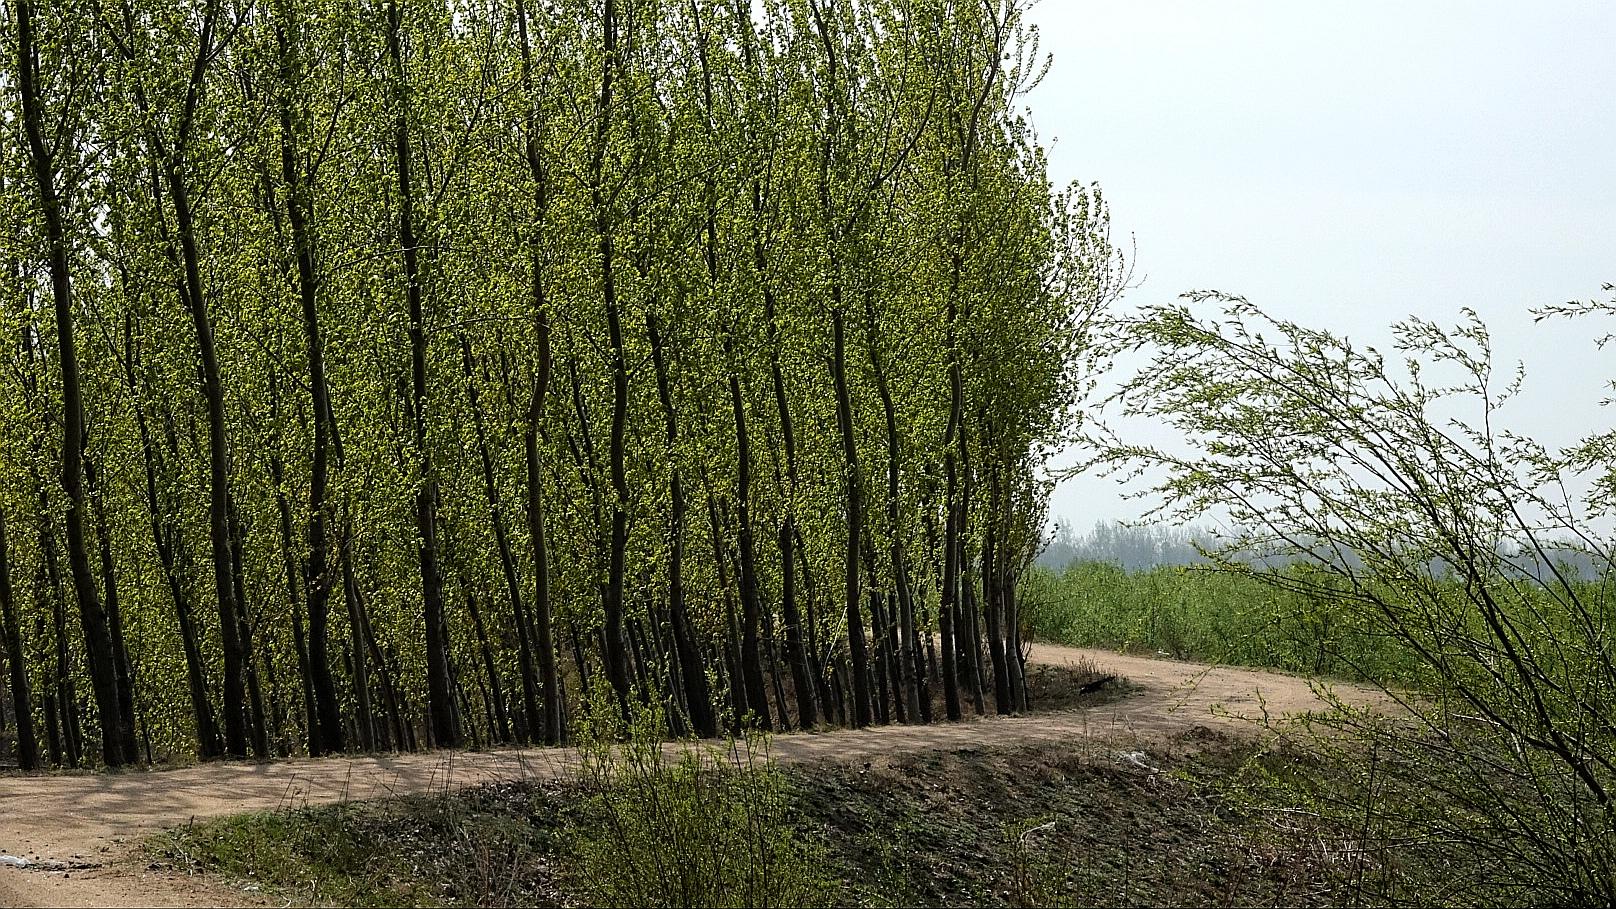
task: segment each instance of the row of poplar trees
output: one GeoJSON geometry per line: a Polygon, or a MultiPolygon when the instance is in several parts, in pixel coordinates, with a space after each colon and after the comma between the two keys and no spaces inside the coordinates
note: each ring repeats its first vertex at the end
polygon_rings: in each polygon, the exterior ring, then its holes
{"type": "Polygon", "coordinates": [[[1070,429],[1091,325],[1119,278],[1102,199],[1092,187],[1056,191],[1018,100],[1042,73],[1022,0],[4,0],[0,179],[0,608],[18,763],[118,765],[193,749],[203,757],[561,741],[586,702],[662,706],[672,735],[906,721],[1027,707],[1016,583],[1038,548],[1048,489],[1040,467],[1070,429]]]}

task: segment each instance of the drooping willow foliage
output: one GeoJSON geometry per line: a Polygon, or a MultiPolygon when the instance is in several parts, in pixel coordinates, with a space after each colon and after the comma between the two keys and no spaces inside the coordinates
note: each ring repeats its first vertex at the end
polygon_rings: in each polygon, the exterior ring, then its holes
{"type": "Polygon", "coordinates": [[[1043,71],[1023,0],[443,0],[406,4],[361,0],[5,0],[0,63],[0,338],[0,600],[20,762],[115,765],[191,748],[204,757],[560,740],[590,691],[663,704],[673,734],[887,722],[1026,708],[1015,584],[1038,547],[1047,490],[1039,465],[1069,431],[1087,372],[1090,325],[1122,279],[1098,189],[1055,190],[1019,100],[1043,71]]]}

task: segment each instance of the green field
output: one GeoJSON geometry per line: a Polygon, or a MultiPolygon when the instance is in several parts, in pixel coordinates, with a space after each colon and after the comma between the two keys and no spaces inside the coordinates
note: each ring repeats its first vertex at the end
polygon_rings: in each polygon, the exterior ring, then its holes
{"type": "Polygon", "coordinates": [[[1075,562],[1060,572],[1038,567],[1025,582],[1023,613],[1034,639],[1075,646],[1105,647],[1130,652],[1163,654],[1175,658],[1277,669],[1315,675],[1413,685],[1421,682],[1421,667],[1400,644],[1365,627],[1336,604],[1283,590],[1247,576],[1201,567],[1161,567],[1136,572],[1102,562],[1075,562]]]}

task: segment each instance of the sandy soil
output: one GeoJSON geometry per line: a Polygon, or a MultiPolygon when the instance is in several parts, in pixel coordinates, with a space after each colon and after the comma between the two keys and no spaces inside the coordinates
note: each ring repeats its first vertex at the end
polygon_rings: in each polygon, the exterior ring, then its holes
{"type": "MultiPolygon", "coordinates": [[[[218,882],[145,869],[131,853],[144,836],[194,819],[400,793],[464,788],[489,782],[554,777],[565,773],[577,757],[570,749],[554,748],[289,760],[265,764],[217,763],[170,771],[0,778],[0,854],[24,857],[31,868],[0,867],[0,906],[147,906],[268,905],[254,893],[226,889],[218,882]]],[[[1100,707],[1009,718],[990,717],[959,723],[781,735],[772,740],[771,753],[781,762],[852,761],[898,751],[945,750],[990,744],[1079,742],[1118,734],[1156,740],[1200,726],[1256,732],[1264,717],[1278,718],[1323,708],[1307,679],[1282,674],[1137,657],[1102,651],[1034,645],[1033,662],[1061,665],[1085,661],[1128,680],[1135,687],[1125,698],[1100,707]]],[[[1373,689],[1337,685],[1334,692],[1348,703],[1391,710],[1392,701],[1373,689]]]]}

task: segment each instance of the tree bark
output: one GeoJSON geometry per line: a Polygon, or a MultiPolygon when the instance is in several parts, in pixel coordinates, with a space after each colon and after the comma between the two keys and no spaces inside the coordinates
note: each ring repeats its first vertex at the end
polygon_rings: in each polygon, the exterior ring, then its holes
{"type": "Polygon", "coordinates": [[[437,482],[428,432],[429,391],[426,362],[427,346],[423,293],[415,231],[412,156],[407,109],[408,90],[402,51],[402,3],[388,3],[387,48],[392,67],[394,115],[394,160],[400,209],[398,226],[409,318],[412,387],[411,410],[418,471],[415,511],[419,569],[422,583],[428,689],[428,713],[434,744],[442,748],[458,747],[461,738],[449,661],[449,637],[444,599],[437,528],[437,482]]]}
{"type": "Polygon", "coordinates": [[[33,701],[22,632],[18,622],[10,571],[11,561],[6,530],[4,509],[0,506],[0,621],[4,636],[12,700],[16,721],[16,754],[20,771],[31,772],[40,769],[40,756],[33,715],[33,701]]]}
{"type": "Polygon", "coordinates": [[[245,675],[246,654],[240,634],[229,521],[229,444],[222,382],[206,295],[202,290],[201,270],[187,183],[176,162],[168,162],[169,193],[175,209],[176,227],[183,262],[186,297],[198,345],[208,426],[209,534],[214,573],[214,583],[221,634],[224,669],[223,702],[226,752],[234,757],[247,755],[247,721],[245,675]]]}
{"type": "Polygon", "coordinates": [[[70,653],[67,613],[62,592],[63,587],[56,538],[50,519],[51,509],[42,481],[39,485],[38,538],[43,558],[35,586],[35,604],[38,609],[48,603],[52,618],[55,649],[55,700],[59,714],[61,743],[68,765],[77,768],[83,761],[83,747],[78,718],[79,709],[70,653]]]}
{"type": "Polygon", "coordinates": [[[687,505],[681,469],[677,459],[678,424],[667,363],[666,345],[655,315],[647,314],[647,331],[651,343],[659,397],[663,408],[670,477],[668,596],[669,618],[681,680],[692,727],[703,737],[717,736],[718,728],[705,668],[688,614],[683,577],[684,552],[687,505]]]}
{"type": "Polygon", "coordinates": [[[956,543],[960,590],[956,620],[956,641],[959,646],[959,669],[963,676],[975,711],[979,715],[985,714],[984,686],[980,663],[982,649],[978,603],[976,599],[976,585],[969,552],[969,524],[974,488],[974,476],[967,447],[966,424],[962,419],[957,440],[960,458],[961,482],[960,499],[956,506],[958,510],[956,543]]]}
{"type": "MultiPolygon", "coordinates": [[[[467,401],[471,412],[485,496],[489,509],[503,577],[519,634],[519,652],[524,698],[530,721],[536,719],[534,698],[527,697],[535,688],[530,653],[527,649],[527,612],[523,600],[517,566],[506,523],[503,501],[498,489],[492,455],[487,437],[486,421],[477,386],[472,348],[468,337],[461,335],[462,364],[466,382],[467,401]]],[[[475,607],[473,598],[468,595],[467,602],[471,610],[480,644],[484,652],[485,667],[495,703],[500,735],[507,741],[511,737],[502,689],[494,669],[480,613],[475,607]]]]}
{"type": "Polygon", "coordinates": [[[286,187],[286,208],[296,266],[296,287],[304,330],[313,424],[309,494],[309,515],[304,534],[304,560],[301,575],[309,619],[307,640],[309,681],[315,704],[315,725],[310,731],[310,751],[316,754],[340,752],[344,747],[342,722],[329,657],[329,607],[332,585],[329,546],[330,505],[328,498],[330,448],[334,429],[318,306],[320,278],[312,225],[314,205],[311,175],[304,172],[298,162],[299,145],[293,108],[293,93],[298,90],[299,70],[298,46],[294,42],[297,22],[282,22],[276,31],[280,67],[277,106],[280,129],[281,178],[286,187]]]}
{"type": "MultiPolygon", "coordinates": [[[[151,533],[176,616],[186,665],[187,682],[200,757],[205,760],[223,755],[223,746],[209,698],[205,671],[190,601],[179,566],[183,536],[172,509],[160,498],[157,478],[164,465],[146,417],[138,380],[137,357],[131,320],[125,318],[125,367],[145,470],[145,495],[151,533]]],[[[279,490],[282,480],[277,457],[271,459],[272,476],[279,490]]]]}
{"type": "Polygon", "coordinates": [[[989,480],[988,509],[982,558],[982,570],[987,632],[996,712],[1002,715],[1012,713],[1014,708],[1007,663],[999,580],[1000,507],[1003,503],[999,470],[996,461],[990,469],[989,480]]]}
{"type": "Polygon", "coordinates": [[[352,665],[351,676],[355,710],[355,719],[360,745],[366,752],[375,752],[377,748],[376,724],[371,697],[371,688],[364,629],[363,609],[356,574],[353,567],[352,548],[351,516],[344,515],[340,561],[344,589],[344,597],[349,619],[349,646],[352,665]]]}
{"type": "Polygon", "coordinates": [[[833,278],[833,296],[832,317],[833,339],[832,377],[835,390],[843,457],[846,534],[844,558],[845,607],[852,676],[854,727],[865,727],[871,722],[871,694],[868,674],[869,660],[863,619],[861,615],[860,552],[863,517],[862,487],[851,404],[851,394],[846,373],[846,328],[839,278],[833,278]]]}
{"type": "Polygon", "coordinates": [[[956,418],[951,417],[944,461],[945,489],[944,506],[946,514],[945,519],[942,585],[939,619],[940,639],[937,646],[941,653],[940,683],[943,688],[946,716],[950,721],[958,721],[962,715],[959,693],[955,618],[957,614],[960,587],[959,554],[959,517],[957,504],[958,470],[952,437],[956,430],[956,418]]]}
{"type": "Polygon", "coordinates": [[[1001,593],[1003,600],[1008,638],[1007,644],[1010,658],[1008,662],[1013,708],[1018,712],[1027,712],[1031,706],[1026,680],[1026,656],[1022,647],[1016,589],[1017,570],[1007,566],[1002,574],[1001,593]]]}
{"type": "MultiPolygon", "coordinates": [[[[542,741],[553,744],[563,739],[562,694],[558,669],[550,594],[548,544],[543,505],[543,484],[539,454],[539,442],[553,368],[549,315],[540,235],[535,231],[528,241],[530,290],[538,342],[538,362],[530,397],[524,441],[527,476],[527,523],[534,561],[534,623],[531,634],[524,628],[519,639],[523,652],[524,686],[530,681],[535,656],[538,663],[543,705],[542,724],[534,712],[532,693],[524,689],[531,724],[540,725],[542,741]]],[[[532,52],[525,1],[517,0],[517,18],[522,51],[522,80],[532,106],[525,121],[524,152],[533,186],[535,223],[540,223],[549,206],[549,181],[543,157],[533,78],[532,52]]]]}
{"type": "Polygon", "coordinates": [[[232,574],[238,608],[239,634],[245,659],[244,668],[249,707],[249,732],[254,756],[262,761],[269,756],[268,721],[257,665],[259,654],[254,645],[257,624],[246,592],[244,562],[245,535],[233,495],[228,504],[231,537],[232,574]]]}
{"type": "Polygon", "coordinates": [[[606,318],[612,388],[612,408],[608,457],[612,495],[608,577],[604,592],[604,667],[626,720],[628,712],[629,682],[624,636],[625,561],[628,542],[628,487],[626,464],[628,405],[628,371],[621,320],[621,308],[615,276],[614,228],[604,183],[605,158],[610,138],[614,100],[614,75],[618,64],[618,16],[616,0],[605,0],[602,19],[603,56],[595,142],[590,178],[591,204],[596,234],[602,298],[606,318]]]}
{"type": "Polygon", "coordinates": [[[104,762],[110,767],[121,766],[134,758],[125,752],[118,731],[122,725],[122,710],[116,674],[116,660],[108,619],[92,577],[84,530],[85,498],[82,473],[84,412],[74,322],[70,271],[69,244],[56,180],[54,152],[46,147],[44,114],[38,79],[38,50],[34,33],[32,0],[16,0],[17,80],[30,167],[45,225],[63,391],[63,442],[61,484],[68,499],[65,517],[70,572],[79,612],[92,687],[103,726],[102,746],[104,762]]]}
{"type": "Polygon", "coordinates": [[[508,742],[512,740],[511,729],[505,702],[504,690],[497,670],[485,625],[474,594],[467,592],[466,603],[472,618],[488,688],[484,693],[486,701],[490,703],[492,708],[489,737],[492,741],[497,736],[499,741],[508,742]]]}
{"type": "MultiPolygon", "coordinates": [[[[732,363],[729,373],[729,386],[737,445],[737,502],[739,562],[739,590],[742,609],[742,627],[741,668],[749,705],[760,728],[767,730],[773,728],[762,665],[762,649],[760,637],[761,607],[754,557],[755,547],[750,511],[751,483],[751,451],[738,370],[732,363]]],[[[733,356],[733,343],[725,342],[728,348],[733,356]]]]}
{"type": "MultiPolygon", "coordinates": [[[[534,382],[524,440],[527,477],[527,523],[534,560],[535,613],[530,652],[524,656],[524,685],[531,676],[531,664],[535,656],[538,660],[542,700],[542,723],[528,702],[530,722],[540,726],[538,735],[544,743],[555,744],[562,740],[564,731],[562,714],[560,681],[554,637],[554,622],[551,605],[548,548],[543,506],[543,483],[539,454],[539,434],[551,370],[548,327],[545,323],[541,331],[539,375],[534,382]]],[[[529,646],[528,635],[524,632],[521,639],[522,646],[529,646]]],[[[531,700],[531,694],[524,689],[524,697],[531,700]]]]}
{"type": "MultiPolygon", "coordinates": [[[[133,690],[133,669],[128,652],[122,623],[121,604],[111,537],[111,530],[106,511],[103,489],[92,459],[87,458],[84,466],[86,485],[96,523],[105,604],[113,650],[121,714],[116,732],[120,740],[120,746],[131,762],[137,760],[138,748],[133,690]]],[[[103,728],[104,735],[113,733],[103,728]]]]}
{"type": "Polygon", "coordinates": [[[892,647],[896,664],[894,683],[900,690],[900,711],[911,720],[919,720],[925,680],[923,674],[916,675],[914,643],[917,639],[914,623],[913,591],[910,585],[901,518],[901,449],[895,404],[886,372],[886,365],[877,346],[877,321],[873,300],[867,306],[869,329],[867,345],[885,422],[887,458],[887,479],[886,514],[890,537],[889,548],[896,613],[892,620],[896,627],[892,647]]]}

